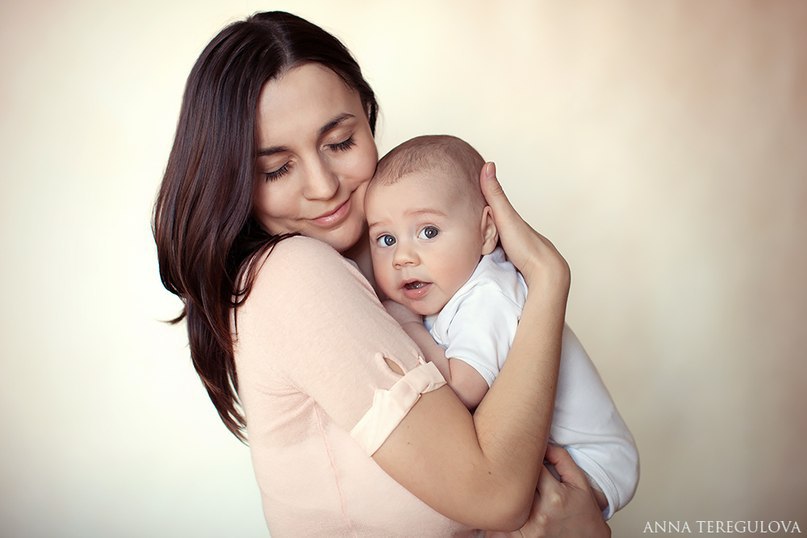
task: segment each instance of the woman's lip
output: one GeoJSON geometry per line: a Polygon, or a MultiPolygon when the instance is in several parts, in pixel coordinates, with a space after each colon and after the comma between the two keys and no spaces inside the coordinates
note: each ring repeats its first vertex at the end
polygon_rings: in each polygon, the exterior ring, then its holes
{"type": "Polygon", "coordinates": [[[346,201],[332,211],[310,220],[319,227],[330,228],[340,223],[348,216],[351,204],[351,198],[348,198],[346,201]]]}

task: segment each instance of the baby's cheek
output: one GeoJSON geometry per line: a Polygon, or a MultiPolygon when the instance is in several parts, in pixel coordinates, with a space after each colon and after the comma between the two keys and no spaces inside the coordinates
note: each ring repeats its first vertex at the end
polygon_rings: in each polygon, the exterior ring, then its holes
{"type": "Polygon", "coordinates": [[[387,284],[386,280],[387,276],[381,265],[380,261],[377,255],[373,253],[372,257],[372,261],[373,275],[375,279],[377,285],[385,294],[387,290],[387,284]]]}
{"type": "Polygon", "coordinates": [[[383,274],[380,279],[380,286],[382,290],[386,295],[390,297],[394,297],[397,290],[393,284],[392,280],[389,275],[387,271],[382,271],[383,274]]]}

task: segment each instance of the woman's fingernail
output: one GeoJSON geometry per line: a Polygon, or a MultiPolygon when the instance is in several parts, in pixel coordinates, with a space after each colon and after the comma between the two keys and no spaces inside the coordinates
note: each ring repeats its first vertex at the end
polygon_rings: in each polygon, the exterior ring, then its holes
{"type": "Polygon", "coordinates": [[[485,169],[486,177],[489,178],[494,178],[495,180],[495,164],[492,162],[487,162],[485,165],[485,169]]]}

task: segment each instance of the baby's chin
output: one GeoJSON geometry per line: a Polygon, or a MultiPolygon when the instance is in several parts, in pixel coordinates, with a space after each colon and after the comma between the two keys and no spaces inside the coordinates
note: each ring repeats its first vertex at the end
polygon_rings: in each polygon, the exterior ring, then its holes
{"type": "Polygon", "coordinates": [[[382,292],[390,299],[404,306],[409,310],[414,313],[424,317],[438,314],[445,306],[447,302],[440,302],[440,304],[432,304],[428,301],[420,300],[411,300],[404,295],[399,288],[390,289],[386,289],[382,283],[380,286],[382,292]]]}
{"type": "Polygon", "coordinates": [[[425,317],[435,315],[437,314],[444,308],[445,304],[441,304],[436,307],[433,305],[426,305],[421,302],[413,303],[408,301],[404,303],[409,309],[418,314],[425,317]]]}

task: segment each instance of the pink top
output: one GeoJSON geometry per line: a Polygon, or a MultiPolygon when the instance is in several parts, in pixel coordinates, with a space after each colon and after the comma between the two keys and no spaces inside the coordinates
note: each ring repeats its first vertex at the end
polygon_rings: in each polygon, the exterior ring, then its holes
{"type": "Polygon", "coordinates": [[[446,383],[433,364],[422,362],[418,349],[383,308],[366,279],[331,247],[310,238],[296,237],[279,242],[259,270],[251,293],[237,315],[238,336],[235,352],[240,397],[245,411],[252,460],[261,493],[265,517],[273,538],[309,536],[472,536],[475,532],[440,515],[387,475],[371,457],[422,394],[446,383]],[[405,376],[392,372],[384,358],[399,365],[405,376]]]}

